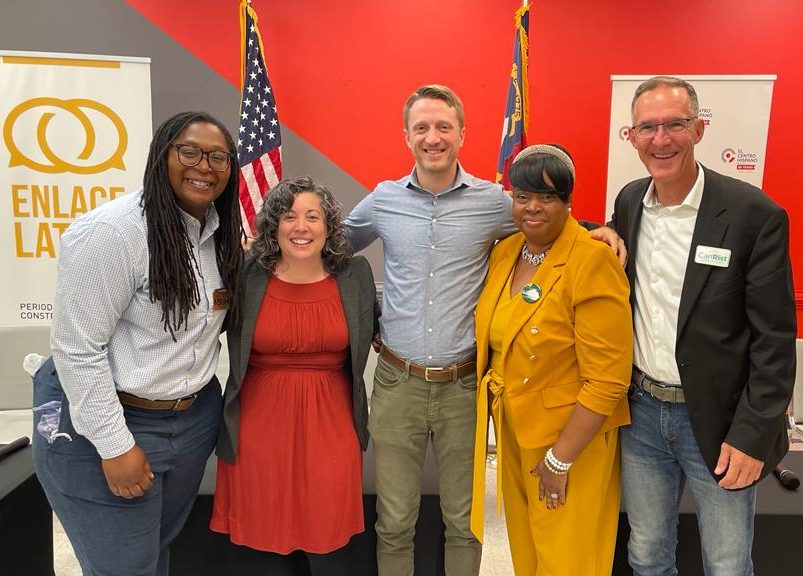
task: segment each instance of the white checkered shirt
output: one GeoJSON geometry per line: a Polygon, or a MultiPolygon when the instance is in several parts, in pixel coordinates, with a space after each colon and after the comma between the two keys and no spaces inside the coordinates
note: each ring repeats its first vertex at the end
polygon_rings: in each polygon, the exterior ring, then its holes
{"type": "Polygon", "coordinates": [[[222,286],[215,255],[214,232],[220,223],[214,207],[210,206],[203,231],[198,220],[182,212],[199,268],[196,272],[201,301],[190,313],[187,327],[176,331],[176,343],[163,328],[161,302],[150,302],[148,277],[149,263],[145,217],[142,212],[140,191],[112,201],[76,220],[62,236],[51,338],[54,359],[62,385],[70,403],[70,412],[75,430],[93,443],[102,458],[119,456],[134,446],[134,439],[126,425],[116,391],[120,390],[149,399],[176,399],[194,394],[210,381],[217,367],[220,331],[226,311],[213,309],[213,292],[222,286]]]}

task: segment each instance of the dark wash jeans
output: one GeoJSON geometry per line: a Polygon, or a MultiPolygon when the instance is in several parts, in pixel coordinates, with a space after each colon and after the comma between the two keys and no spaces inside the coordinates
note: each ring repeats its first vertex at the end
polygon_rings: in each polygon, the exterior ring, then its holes
{"type": "Polygon", "coordinates": [[[37,431],[34,422],[33,443],[34,468],[51,505],[64,527],[85,576],[167,576],[169,564],[169,544],[180,532],[193,506],[206,462],[216,442],[222,407],[220,386],[216,379],[207,385],[192,406],[183,412],[155,411],[124,407],[126,422],[138,445],[146,454],[155,477],[152,488],[141,497],[128,500],[113,495],[108,488],[97,451],[89,441],[74,430],[69,413],[69,403],[61,387],[51,358],[34,375],[34,407],[54,400],[62,402],[58,432],[72,437],[58,436],[51,445],[37,431]]]}

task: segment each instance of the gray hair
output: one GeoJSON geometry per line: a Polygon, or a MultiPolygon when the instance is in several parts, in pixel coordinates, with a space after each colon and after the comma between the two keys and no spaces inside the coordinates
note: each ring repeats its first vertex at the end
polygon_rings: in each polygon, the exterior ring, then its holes
{"type": "Polygon", "coordinates": [[[634,114],[636,103],[640,96],[645,93],[664,86],[671,88],[683,88],[688,94],[691,105],[691,112],[694,117],[699,116],[699,104],[697,94],[693,86],[689,83],[679,78],[670,76],[654,76],[641,83],[636,90],[631,103],[631,115],[634,114]]]}

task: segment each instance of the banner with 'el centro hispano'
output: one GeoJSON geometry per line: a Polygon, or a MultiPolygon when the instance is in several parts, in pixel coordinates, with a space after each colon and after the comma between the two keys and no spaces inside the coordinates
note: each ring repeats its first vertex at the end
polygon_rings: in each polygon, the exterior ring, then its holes
{"type": "Polygon", "coordinates": [[[49,325],[51,316],[61,235],[76,217],[112,199],[140,188],[151,134],[150,59],[86,55],[0,51],[0,84],[3,88],[0,109],[2,140],[0,147],[0,265],[3,280],[0,284],[0,326],[49,325]]]}
{"type": "MultiPolygon", "coordinates": [[[[702,140],[695,148],[695,158],[705,166],[723,174],[743,180],[758,187],[762,187],[773,87],[776,75],[684,75],[680,76],[694,86],[699,102],[699,117],[706,126],[702,140]]],[[[616,196],[623,186],[635,179],[647,176],[647,172],[628,139],[631,122],[631,101],[637,87],[651,76],[618,76],[611,76],[612,90],[606,211],[606,221],[611,216],[616,196]]]]}

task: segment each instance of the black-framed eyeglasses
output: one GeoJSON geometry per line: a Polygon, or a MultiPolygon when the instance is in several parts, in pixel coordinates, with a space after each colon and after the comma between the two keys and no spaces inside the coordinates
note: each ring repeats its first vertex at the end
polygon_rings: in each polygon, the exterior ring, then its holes
{"type": "Polygon", "coordinates": [[[663,127],[665,132],[669,134],[678,134],[687,129],[690,123],[698,119],[696,115],[695,117],[673,119],[660,123],[643,123],[630,128],[636,139],[651,139],[655,137],[660,127],[663,127]]]}
{"type": "Polygon", "coordinates": [[[218,150],[204,151],[197,146],[190,144],[173,144],[172,146],[176,149],[179,162],[183,165],[189,167],[197,166],[205,156],[210,169],[223,172],[229,168],[233,155],[227,152],[218,150]]]}

